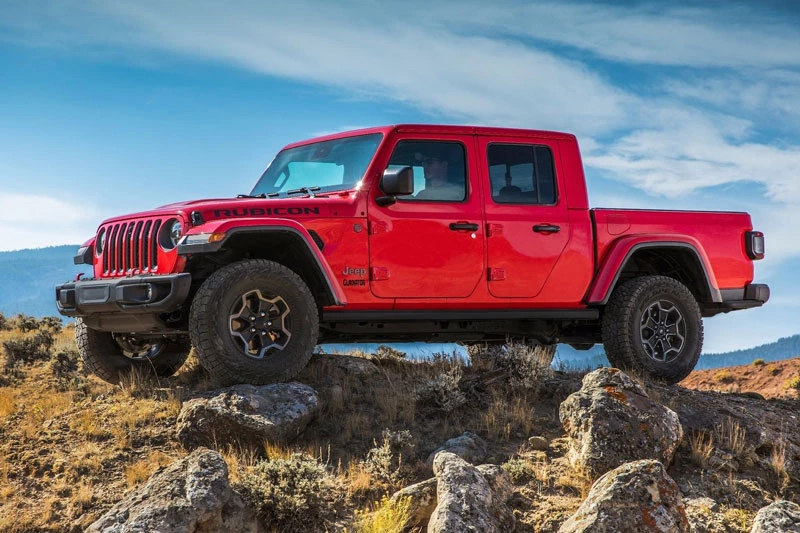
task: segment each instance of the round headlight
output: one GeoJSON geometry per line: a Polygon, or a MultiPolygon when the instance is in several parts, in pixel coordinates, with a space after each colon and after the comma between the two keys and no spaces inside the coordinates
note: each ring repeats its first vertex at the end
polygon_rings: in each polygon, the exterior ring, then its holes
{"type": "Polygon", "coordinates": [[[173,247],[177,246],[177,244],[182,234],[182,227],[181,222],[176,220],[176,221],[172,223],[170,230],[170,237],[173,247]]]}
{"type": "Polygon", "coordinates": [[[95,245],[95,249],[98,256],[101,255],[104,249],[106,237],[106,229],[101,229],[96,239],[95,245]]]}
{"type": "Polygon", "coordinates": [[[182,234],[182,225],[180,221],[174,218],[167,221],[160,227],[158,241],[162,248],[167,251],[174,249],[177,245],[177,243],[182,234]]]}

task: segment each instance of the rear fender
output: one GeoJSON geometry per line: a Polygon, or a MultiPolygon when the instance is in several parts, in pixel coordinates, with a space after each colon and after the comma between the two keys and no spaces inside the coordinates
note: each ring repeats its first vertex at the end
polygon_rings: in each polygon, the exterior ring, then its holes
{"type": "Polygon", "coordinates": [[[306,228],[293,219],[238,219],[211,221],[188,230],[178,246],[178,254],[183,255],[191,255],[217,252],[221,250],[235,238],[247,234],[259,234],[282,233],[292,235],[303,248],[302,252],[306,254],[312,261],[317,271],[325,282],[328,294],[334,305],[346,305],[346,298],[343,291],[335,282],[335,275],[323,254],[306,228]],[[201,242],[194,244],[186,243],[191,237],[203,235],[214,236],[215,242],[201,242]]]}
{"type": "Polygon", "coordinates": [[[618,282],[621,274],[632,257],[638,252],[643,250],[676,249],[691,253],[697,262],[705,279],[700,281],[707,290],[707,296],[711,302],[720,303],[722,299],[710,262],[702,246],[698,240],[690,236],[684,235],[634,235],[618,239],[607,254],[600,267],[586,299],[588,305],[605,305],[618,282]]]}

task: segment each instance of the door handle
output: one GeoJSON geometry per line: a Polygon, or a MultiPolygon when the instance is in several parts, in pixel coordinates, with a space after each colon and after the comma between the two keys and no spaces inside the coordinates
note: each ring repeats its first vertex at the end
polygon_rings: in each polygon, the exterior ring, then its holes
{"type": "Polygon", "coordinates": [[[479,229],[479,225],[474,223],[460,222],[456,223],[450,223],[449,228],[454,231],[476,231],[479,229]]]}
{"type": "Polygon", "coordinates": [[[533,225],[533,232],[544,233],[556,233],[560,231],[560,226],[556,225],[548,224],[543,224],[539,225],[533,225]]]}

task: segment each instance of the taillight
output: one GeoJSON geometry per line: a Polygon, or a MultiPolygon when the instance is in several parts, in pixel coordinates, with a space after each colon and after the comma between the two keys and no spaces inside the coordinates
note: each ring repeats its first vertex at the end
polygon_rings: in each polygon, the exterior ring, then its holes
{"type": "Polygon", "coordinates": [[[747,255],[754,260],[758,260],[763,258],[765,254],[765,244],[764,235],[762,232],[754,231],[749,231],[745,233],[745,243],[747,255]]]}

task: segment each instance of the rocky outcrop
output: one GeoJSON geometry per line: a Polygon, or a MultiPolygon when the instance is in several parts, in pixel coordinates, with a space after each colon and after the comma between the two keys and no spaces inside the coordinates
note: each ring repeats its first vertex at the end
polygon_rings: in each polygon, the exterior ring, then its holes
{"type": "Polygon", "coordinates": [[[178,440],[189,449],[199,446],[215,446],[235,442],[260,448],[265,441],[290,443],[299,435],[319,410],[320,404],[315,390],[307,385],[296,383],[280,383],[266,386],[238,385],[215,391],[190,400],[184,404],[178,417],[176,428],[178,440]]]}
{"type": "Polygon", "coordinates": [[[800,506],[792,502],[781,500],[773,503],[759,510],[754,520],[751,533],[800,533],[800,506]]]}
{"type": "Polygon", "coordinates": [[[394,506],[403,500],[407,500],[409,505],[408,520],[401,527],[402,531],[422,530],[427,524],[437,504],[437,482],[436,478],[432,478],[404,488],[394,493],[391,498],[391,502],[394,506]]]}
{"type": "Polygon", "coordinates": [[[453,453],[442,451],[435,456],[433,467],[437,482],[437,505],[431,516],[427,529],[428,533],[496,532],[513,530],[514,525],[514,517],[505,502],[510,493],[510,483],[505,472],[501,468],[491,465],[473,466],[453,453]]]}
{"type": "Polygon", "coordinates": [[[599,478],[592,487],[587,497],[576,513],[561,526],[558,533],[614,533],[624,531],[630,533],[650,533],[657,532],[668,533],[689,532],[690,530],[679,488],[661,463],[651,460],[641,460],[622,465],[599,478]]]}
{"type": "Polygon", "coordinates": [[[567,398],[560,406],[560,420],[571,441],[570,459],[593,479],[627,462],[642,459],[653,459],[669,465],[683,436],[683,431],[677,414],[668,408],[650,399],[646,391],[623,372],[612,368],[603,368],[585,375],[581,389],[567,398]]]}
{"type": "Polygon", "coordinates": [[[444,444],[429,455],[426,462],[429,467],[433,466],[435,456],[440,452],[445,451],[453,453],[468,462],[474,464],[478,464],[484,461],[487,455],[487,446],[484,440],[479,436],[468,431],[457,437],[447,440],[444,444]]]}
{"type": "Polygon", "coordinates": [[[245,504],[241,497],[229,486],[227,465],[217,452],[201,448],[157,473],[144,484],[130,493],[88,528],[87,532],[119,533],[128,532],[193,533],[216,531],[239,532],[255,532],[260,531],[255,515],[245,504]]]}

